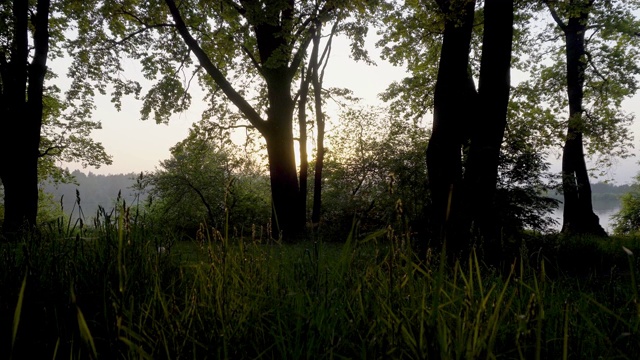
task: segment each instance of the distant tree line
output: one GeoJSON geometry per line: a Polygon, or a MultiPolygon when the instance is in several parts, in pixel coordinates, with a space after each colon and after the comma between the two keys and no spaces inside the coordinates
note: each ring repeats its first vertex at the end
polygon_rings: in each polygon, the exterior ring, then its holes
{"type": "MultiPolygon", "coordinates": [[[[596,210],[616,209],[620,206],[622,196],[632,191],[633,187],[632,184],[627,184],[617,185],[607,182],[591,183],[593,207],[596,210]]],[[[557,200],[560,201],[560,207],[562,207],[563,194],[558,191],[550,191],[548,196],[557,200]]]]}
{"type": "Polygon", "coordinates": [[[118,196],[129,206],[134,205],[139,201],[143,202],[148,195],[139,192],[135,189],[136,181],[139,175],[134,173],[101,175],[90,172],[86,173],[76,169],[70,173],[73,178],[73,182],[57,183],[50,181],[42,181],[41,188],[45,193],[53,196],[49,199],[56,205],[60,205],[65,215],[78,218],[83,214],[87,221],[96,216],[99,206],[110,212],[115,207],[118,196]]]}

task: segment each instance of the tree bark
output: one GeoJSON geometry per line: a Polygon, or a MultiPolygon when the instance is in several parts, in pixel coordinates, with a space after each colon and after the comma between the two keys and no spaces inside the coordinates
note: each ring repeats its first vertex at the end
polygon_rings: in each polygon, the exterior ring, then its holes
{"type": "Polygon", "coordinates": [[[582,128],[584,124],[583,113],[584,84],[586,64],[585,33],[591,8],[591,1],[583,4],[576,4],[578,16],[570,16],[567,24],[558,23],[564,32],[566,44],[567,82],[567,89],[569,104],[569,117],[566,137],[563,149],[562,168],[562,183],[564,195],[564,207],[562,232],[569,234],[590,234],[602,236],[607,235],[599,223],[599,218],[593,211],[590,182],[584,156],[582,128]]]}
{"type": "Polygon", "coordinates": [[[495,205],[494,200],[498,175],[499,156],[507,121],[507,112],[510,90],[510,74],[513,28],[513,0],[486,0],[484,10],[484,27],[481,64],[479,83],[479,100],[478,105],[481,116],[473,122],[468,157],[465,168],[465,201],[468,205],[469,217],[475,235],[479,236],[485,245],[486,255],[500,250],[498,246],[492,246],[499,238],[499,231],[493,209],[495,205]]]}
{"type": "Polygon", "coordinates": [[[462,146],[467,136],[465,131],[475,92],[468,70],[470,46],[475,4],[473,0],[441,0],[437,2],[446,18],[438,72],[434,95],[434,117],[431,137],[427,149],[427,167],[432,204],[431,211],[431,239],[435,239],[440,243],[446,243],[447,250],[454,255],[464,246],[464,229],[458,227],[461,209],[460,202],[462,187],[462,162],[461,158],[462,146]]]}

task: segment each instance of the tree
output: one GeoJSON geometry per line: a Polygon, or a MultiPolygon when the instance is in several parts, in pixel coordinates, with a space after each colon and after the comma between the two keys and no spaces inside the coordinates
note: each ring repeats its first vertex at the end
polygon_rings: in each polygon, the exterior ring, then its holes
{"type": "Polygon", "coordinates": [[[329,234],[329,238],[344,240],[352,228],[354,219],[358,221],[360,232],[372,232],[391,225],[397,226],[397,230],[414,231],[420,226],[421,215],[428,204],[426,173],[426,164],[424,160],[424,151],[429,137],[427,128],[421,123],[408,122],[391,114],[384,108],[366,107],[354,104],[343,111],[328,137],[328,146],[324,173],[323,218],[320,228],[325,236],[329,234]]]}
{"type": "Polygon", "coordinates": [[[322,32],[322,23],[317,20],[312,35],[312,50],[309,57],[307,70],[302,69],[301,78],[301,86],[298,93],[299,101],[298,111],[300,136],[299,140],[300,158],[300,179],[302,208],[307,210],[308,180],[307,127],[306,112],[310,85],[313,85],[313,106],[317,131],[316,140],[316,152],[314,168],[313,197],[313,203],[311,221],[314,228],[319,225],[322,205],[322,177],[325,148],[324,144],[325,130],[325,115],[323,111],[323,85],[324,72],[329,59],[333,39],[341,19],[337,19],[333,24],[327,40],[324,45],[324,49],[320,55],[322,32]]]}
{"type": "Polygon", "coordinates": [[[498,252],[499,247],[494,244],[500,237],[500,230],[495,217],[491,213],[496,210],[495,194],[497,187],[501,150],[507,123],[507,112],[510,95],[514,10],[513,1],[499,0],[486,0],[484,7],[484,26],[478,90],[478,107],[481,117],[471,123],[469,146],[464,178],[465,198],[476,233],[493,249],[485,249],[491,252],[498,252]]]}
{"type": "Polygon", "coordinates": [[[385,34],[382,44],[390,44],[383,53],[395,62],[407,61],[414,76],[405,80],[402,84],[394,84],[386,94],[386,99],[397,97],[409,99],[408,106],[400,109],[421,117],[429,108],[433,108],[433,128],[427,151],[427,165],[432,206],[430,220],[431,238],[439,242],[447,242],[448,249],[455,254],[468,245],[472,232],[490,242],[498,237],[497,227],[485,206],[493,207],[498,177],[499,156],[506,125],[507,107],[509,99],[514,10],[513,1],[486,1],[481,16],[476,16],[476,2],[465,0],[441,0],[418,6],[409,5],[393,12],[387,19],[400,27],[385,34]],[[420,28],[425,36],[415,39],[407,35],[420,28]],[[404,90],[420,88],[418,96],[402,94],[404,90]],[[423,59],[432,59],[438,57],[437,70],[423,59]],[[483,25],[482,32],[474,33],[477,23],[483,25]],[[480,86],[477,91],[474,78],[477,74],[480,86]],[[481,53],[479,73],[476,63],[481,53]],[[416,46],[425,53],[415,53],[416,46]],[[478,40],[478,33],[483,34],[482,41],[478,40]],[[481,41],[481,52],[478,45],[481,41]]]}
{"type": "Polygon", "coordinates": [[[38,181],[51,176],[58,180],[68,178],[68,174],[55,166],[55,160],[78,159],[93,165],[110,162],[110,158],[104,151],[103,147],[88,138],[90,131],[99,127],[99,123],[89,120],[91,109],[59,98],[57,88],[45,86],[45,82],[55,76],[48,71],[47,59],[58,54],[64,36],[63,31],[66,25],[64,14],[66,3],[62,2],[51,4],[51,0],[40,0],[33,2],[16,0],[0,4],[0,13],[4,25],[0,30],[1,45],[0,51],[0,176],[4,189],[4,216],[3,233],[8,234],[32,228],[36,223],[38,208],[38,181]]]}
{"type": "Polygon", "coordinates": [[[28,1],[15,0],[10,4],[4,3],[1,9],[7,25],[2,34],[6,41],[0,56],[0,70],[2,85],[0,101],[0,112],[3,116],[0,120],[0,175],[5,191],[5,216],[3,228],[4,233],[11,233],[34,226],[37,212],[38,196],[38,179],[37,175],[40,141],[40,135],[43,113],[43,98],[47,56],[49,51],[49,22],[50,0],[38,0],[35,11],[30,8],[28,1]],[[33,29],[33,51],[30,55],[29,38],[30,28],[33,29]],[[16,142],[10,139],[21,139],[16,142]]]}
{"type": "MultiPolygon", "coordinates": [[[[79,38],[71,52],[92,60],[76,62],[77,74],[89,74],[89,79],[99,84],[105,84],[117,79],[105,77],[104,73],[115,73],[122,69],[119,58],[125,53],[141,62],[143,74],[150,80],[158,80],[145,95],[142,111],[144,119],[153,113],[157,121],[165,121],[174,112],[182,111],[189,106],[190,97],[187,91],[192,79],[197,76],[206,93],[205,98],[210,107],[204,112],[203,117],[215,117],[232,126],[237,119],[247,120],[252,127],[258,130],[265,141],[269,161],[274,223],[285,238],[294,239],[303,228],[304,216],[294,154],[293,118],[296,106],[292,83],[299,75],[316,27],[337,18],[355,15],[358,11],[366,9],[365,2],[295,1],[266,0],[257,2],[238,2],[226,0],[211,3],[165,0],[164,5],[115,1],[93,2],[85,6],[98,5],[99,10],[79,20],[79,38]],[[195,64],[192,75],[183,72],[195,64]],[[102,69],[100,73],[91,73],[96,68],[102,69]]],[[[366,28],[360,21],[341,26],[341,32],[352,35],[356,42],[362,41],[366,28]]],[[[115,97],[119,98],[123,93],[115,91],[115,97]]]]}
{"type": "Polygon", "coordinates": [[[311,220],[314,227],[317,227],[321,220],[323,173],[325,153],[325,125],[326,127],[325,115],[323,111],[323,81],[326,66],[328,62],[333,38],[337,31],[339,22],[335,21],[329,35],[329,38],[322,54],[319,59],[319,50],[322,33],[318,30],[313,37],[313,49],[309,65],[311,72],[311,80],[314,90],[314,100],[315,120],[317,132],[316,145],[316,153],[314,171],[313,204],[311,220]]]}
{"type": "Polygon", "coordinates": [[[562,185],[564,196],[563,233],[576,234],[584,233],[607,236],[593,210],[588,170],[586,165],[584,149],[584,136],[590,132],[589,128],[598,127],[608,123],[609,129],[622,133],[606,140],[605,144],[615,144],[627,141],[626,131],[622,127],[630,120],[619,111],[621,99],[636,91],[638,81],[634,78],[638,73],[638,55],[635,48],[638,44],[637,36],[638,22],[632,12],[633,6],[637,9],[638,3],[632,2],[584,0],[575,0],[567,2],[544,1],[556,25],[563,37],[566,90],[569,111],[562,154],[562,185]],[[631,62],[631,66],[619,63],[626,60],[631,62]]]}
{"type": "MultiPolygon", "coordinates": [[[[456,63],[444,57],[453,53],[447,43],[446,21],[459,32],[472,21],[468,11],[461,10],[463,6],[472,7],[467,1],[436,2],[406,3],[390,12],[385,20],[389,25],[379,45],[384,45],[383,55],[397,64],[406,63],[412,75],[389,87],[384,96],[393,110],[414,117],[423,117],[434,108],[434,125],[442,135],[434,139],[433,176],[445,181],[433,184],[434,210],[441,215],[433,218],[436,238],[444,218],[456,223],[455,216],[462,213],[461,221],[470,221],[482,237],[495,237],[496,229],[491,218],[482,219],[482,208],[471,204],[488,204],[492,191],[471,189],[483,183],[475,174],[479,170],[488,185],[496,169],[472,154],[483,147],[474,147],[471,143],[485,140],[496,145],[503,135],[502,145],[514,149],[509,143],[518,142],[524,128],[528,128],[528,145],[515,147],[522,150],[521,158],[501,155],[501,161],[524,161],[532,166],[523,167],[545,177],[539,156],[547,156],[560,141],[563,147],[567,139],[576,139],[576,136],[566,137],[567,122],[559,120],[569,106],[565,81],[567,77],[567,59],[564,42],[555,41],[566,36],[552,19],[554,31],[539,26],[544,23],[540,10],[549,10],[531,2],[515,2],[513,10],[507,10],[509,2],[495,2],[502,10],[494,8],[493,15],[503,11],[501,17],[490,20],[490,1],[477,11],[470,30],[466,30],[465,36],[458,34],[458,76],[441,74],[456,63]],[[462,64],[467,62],[466,73],[470,83],[476,79],[482,84],[482,66],[489,39],[501,44],[505,55],[508,48],[506,37],[480,37],[496,26],[508,26],[510,12],[514,13],[511,66],[525,74],[525,78],[512,88],[510,99],[504,95],[509,92],[497,71],[487,84],[500,84],[503,90],[486,92],[489,94],[503,94],[495,97],[492,126],[483,127],[481,121],[464,122],[464,107],[477,109],[476,113],[487,122],[487,98],[478,102],[476,107],[470,106],[465,90],[455,93],[452,89],[440,104],[436,105],[439,80],[464,90],[462,64]],[[446,112],[446,100],[456,99],[459,108],[446,112]],[[449,116],[458,120],[450,120],[457,125],[449,129],[441,123],[449,116]],[[506,98],[508,102],[506,128],[496,119],[503,119],[506,98]],[[464,195],[456,198],[455,189],[461,189],[460,182],[465,188],[464,195]],[[471,210],[468,216],[456,209],[471,210]],[[448,152],[435,147],[439,144],[442,148],[450,147],[448,152]],[[494,136],[486,136],[485,130],[491,131],[494,136]],[[447,152],[450,160],[442,160],[447,152]],[[463,138],[458,143],[456,134],[463,138]],[[506,130],[502,135],[498,128],[506,130]]],[[[587,50],[579,59],[585,71],[585,78],[581,122],[572,129],[582,131],[588,156],[599,155],[599,165],[606,165],[614,157],[628,155],[630,135],[626,126],[633,117],[621,111],[620,105],[637,87],[637,20],[631,13],[637,6],[636,2],[593,1],[586,29],[587,50]]],[[[579,16],[579,6],[589,3],[576,1],[562,2],[548,1],[549,7],[565,18],[579,16]]],[[[498,190],[511,171],[505,172],[498,169],[498,190]]],[[[462,239],[469,233],[467,225],[449,227],[460,230],[462,239]]],[[[487,64],[502,64],[502,74],[508,74],[505,62],[495,59],[487,64]]],[[[486,149],[494,162],[496,152],[487,145],[486,149]]],[[[552,204],[536,200],[533,204],[544,207],[552,204]]],[[[541,201],[536,191],[527,193],[541,201]]],[[[510,31],[505,27],[498,34],[506,35],[510,31]]],[[[564,183],[577,183],[575,171],[573,180],[564,183]]],[[[585,200],[591,197],[583,194],[585,200]]]]}
{"type": "Polygon", "coordinates": [[[193,237],[200,224],[204,223],[221,231],[229,226],[250,228],[254,225],[261,226],[267,224],[269,215],[268,184],[264,175],[256,170],[252,160],[226,138],[216,135],[214,129],[209,128],[204,124],[200,125],[196,124],[190,131],[189,136],[171,148],[171,157],[161,162],[158,170],[144,177],[144,182],[149,189],[152,200],[152,217],[160,224],[174,231],[186,231],[193,237]]]}
{"type": "Polygon", "coordinates": [[[448,246],[454,253],[467,237],[463,235],[469,230],[460,228],[462,218],[462,147],[468,139],[469,122],[472,117],[472,110],[476,108],[476,97],[475,86],[469,70],[469,58],[475,9],[475,1],[462,0],[446,1],[436,1],[444,19],[444,29],[438,71],[434,89],[433,126],[432,132],[426,152],[429,182],[432,203],[431,216],[432,236],[440,241],[448,241],[448,246]],[[465,239],[459,239],[462,235],[465,239]]]}
{"type": "Polygon", "coordinates": [[[634,182],[631,186],[630,191],[621,196],[621,208],[618,213],[613,215],[613,221],[614,233],[620,235],[626,235],[635,234],[640,231],[640,174],[637,174],[634,182]]]}

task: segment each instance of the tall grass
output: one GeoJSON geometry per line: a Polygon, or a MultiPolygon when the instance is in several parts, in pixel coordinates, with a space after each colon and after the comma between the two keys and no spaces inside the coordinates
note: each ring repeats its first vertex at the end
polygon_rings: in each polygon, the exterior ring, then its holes
{"type": "Polygon", "coordinates": [[[466,260],[450,266],[439,252],[418,260],[407,237],[388,228],[366,236],[351,236],[341,245],[317,241],[294,245],[267,244],[231,239],[224,232],[202,226],[193,242],[160,239],[134,221],[123,203],[111,214],[104,212],[87,238],[40,234],[16,244],[2,244],[0,268],[0,308],[2,357],[8,358],[233,359],[331,359],[335,358],[388,359],[534,359],[635,358],[640,351],[640,313],[634,254],[628,252],[629,268],[618,277],[580,278],[548,275],[546,257],[517,258],[506,273],[485,267],[474,251],[466,260]]]}

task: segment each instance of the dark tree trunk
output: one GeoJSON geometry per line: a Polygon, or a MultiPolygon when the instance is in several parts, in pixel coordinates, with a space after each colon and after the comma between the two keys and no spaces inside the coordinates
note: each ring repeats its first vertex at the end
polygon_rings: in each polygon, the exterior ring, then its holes
{"type": "Polygon", "coordinates": [[[270,173],[273,210],[273,223],[276,237],[280,236],[287,241],[295,240],[304,231],[304,210],[300,208],[300,194],[295,159],[293,135],[293,113],[295,105],[290,92],[291,81],[285,75],[287,69],[280,69],[281,75],[277,69],[269,69],[267,77],[269,106],[267,119],[268,129],[262,134],[266,139],[270,173]]]}
{"type": "Polygon", "coordinates": [[[299,136],[300,169],[299,179],[300,193],[300,209],[304,212],[306,221],[307,202],[308,190],[308,162],[307,143],[308,139],[307,134],[307,128],[306,105],[308,100],[309,82],[308,76],[302,67],[301,84],[298,105],[298,122],[300,135],[299,136]]]}
{"type": "Polygon", "coordinates": [[[562,232],[570,234],[590,234],[603,236],[607,235],[599,223],[599,218],[593,211],[590,183],[584,157],[582,128],[584,124],[582,103],[584,95],[583,91],[586,65],[585,34],[590,8],[590,2],[579,8],[578,15],[570,17],[566,25],[562,26],[565,35],[566,45],[567,77],[567,86],[569,105],[569,118],[565,143],[563,150],[562,167],[562,183],[564,195],[564,207],[562,232]]]}
{"type": "Polygon", "coordinates": [[[14,149],[16,155],[10,160],[2,164],[9,169],[14,169],[4,173],[2,179],[5,195],[4,199],[5,207],[5,216],[3,226],[3,231],[6,236],[11,237],[19,233],[31,230],[36,222],[38,198],[37,159],[17,152],[22,151],[27,151],[26,146],[21,146],[14,149]]]}
{"type": "MultiPolygon", "coordinates": [[[[314,187],[312,217],[312,223],[314,228],[318,226],[321,218],[322,200],[322,178],[325,150],[324,144],[325,126],[324,114],[322,108],[322,82],[320,72],[320,63],[318,59],[319,44],[321,33],[320,24],[317,24],[317,28],[316,33],[313,38],[313,49],[311,59],[311,70],[312,68],[311,78],[314,90],[314,98],[317,134],[316,145],[316,159],[314,173],[314,187]]],[[[332,31],[331,36],[335,33],[337,26],[337,21],[332,31]]],[[[327,51],[331,47],[331,38],[327,45],[327,51]]]]}
{"type": "Polygon", "coordinates": [[[465,132],[468,120],[469,112],[475,94],[468,70],[471,35],[474,15],[475,1],[465,0],[446,1],[442,0],[437,2],[445,16],[445,28],[434,97],[434,116],[432,133],[427,150],[427,165],[432,204],[431,213],[431,238],[439,242],[445,242],[450,253],[457,253],[464,244],[464,229],[460,230],[457,225],[460,219],[460,197],[462,189],[462,170],[461,157],[462,145],[467,136],[465,132]]]}
{"type": "Polygon", "coordinates": [[[318,226],[321,219],[322,197],[322,179],[325,150],[324,145],[325,126],[324,119],[324,115],[321,113],[316,115],[317,135],[317,140],[316,159],[314,177],[314,191],[312,217],[312,222],[314,227],[318,226]]]}
{"type": "Polygon", "coordinates": [[[297,240],[303,230],[304,222],[304,212],[300,211],[299,191],[293,145],[292,132],[274,131],[264,135],[266,139],[270,174],[272,201],[272,212],[273,228],[275,232],[274,237],[280,237],[287,241],[297,240]]]}
{"type": "Polygon", "coordinates": [[[486,251],[498,251],[496,246],[490,245],[500,238],[494,211],[493,211],[498,172],[500,150],[507,121],[507,111],[510,89],[510,73],[513,27],[513,0],[486,0],[484,10],[484,28],[478,98],[478,104],[481,116],[473,121],[471,135],[469,153],[465,168],[465,200],[468,204],[469,218],[475,234],[480,236],[484,243],[486,251]]]}
{"type": "Polygon", "coordinates": [[[28,2],[16,0],[14,4],[13,12],[14,18],[13,38],[10,63],[2,59],[0,65],[2,72],[2,107],[3,117],[0,123],[0,175],[4,188],[5,214],[3,232],[8,235],[25,230],[30,230],[36,223],[38,203],[38,166],[40,137],[43,113],[43,98],[44,80],[47,69],[46,64],[49,46],[49,36],[48,27],[50,0],[38,0],[36,12],[32,17],[32,25],[35,29],[33,42],[34,50],[32,61],[28,65],[28,21],[29,17],[28,2]],[[11,139],[21,139],[17,143],[11,139]]]}

